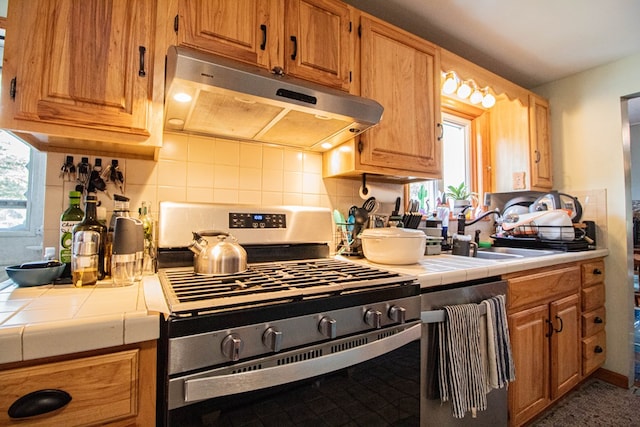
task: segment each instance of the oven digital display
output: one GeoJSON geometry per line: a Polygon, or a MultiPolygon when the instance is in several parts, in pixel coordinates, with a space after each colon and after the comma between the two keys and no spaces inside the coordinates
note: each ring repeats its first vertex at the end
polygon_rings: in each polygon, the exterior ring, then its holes
{"type": "Polygon", "coordinates": [[[286,228],[286,214],[251,213],[237,213],[231,212],[229,215],[229,229],[261,229],[282,228],[286,228]]]}

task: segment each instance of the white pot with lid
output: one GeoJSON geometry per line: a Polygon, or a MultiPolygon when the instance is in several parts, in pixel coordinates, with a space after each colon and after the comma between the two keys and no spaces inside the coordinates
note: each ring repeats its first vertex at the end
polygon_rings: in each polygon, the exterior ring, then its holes
{"type": "Polygon", "coordinates": [[[425,252],[426,240],[426,236],[421,230],[398,228],[375,228],[364,230],[361,235],[362,248],[366,258],[374,263],[399,265],[414,264],[418,262],[423,256],[425,252]]]}

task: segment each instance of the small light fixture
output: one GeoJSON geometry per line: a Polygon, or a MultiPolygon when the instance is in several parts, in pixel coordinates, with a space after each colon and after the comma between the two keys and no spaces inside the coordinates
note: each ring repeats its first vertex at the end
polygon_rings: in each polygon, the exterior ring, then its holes
{"type": "Polygon", "coordinates": [[[442,87],[442,91],[443,93],[448,95],[452,94],[456,91],[458,84],[458,80],[454,72],[449,72],[445,74],[444,78],[444,82],[442,87]]]}
{"type": "Polygon", "coordinates": [[[458,88],[456,92],[457,96],[462,99],[464,99],[468,98],[472,91],[470,84],[466,81],[463,81],[458,88]]]}
{"type": "Polygon", "coordinates": [[[472,104],[477,104],[481,103],[483,99],[483,95],[482,93],[475,83],[476,82],[472,82],[472,92],[469,99],[472,104]]]}
{"type": "Polygon", "coordinates": [[[173,96],[174,100],[184,103],[190,102],[192,99],[192,98],[189,94],[182,92],[178,92],[173,96]]]}
{"type": "Polygon", "coordinates": [[[332,148],[332,144],[328,142],[324,142],[321,144],[321,148],[327,150],[331,148],[332,148]]]}
{"type": "Polygon", "coordinates": [[[495,97],[490,93],[488,88],[483,89],[484,95],[482,101],[482,106],[486,108],[490,108],[494,106],[496,101],[495,97]]]}

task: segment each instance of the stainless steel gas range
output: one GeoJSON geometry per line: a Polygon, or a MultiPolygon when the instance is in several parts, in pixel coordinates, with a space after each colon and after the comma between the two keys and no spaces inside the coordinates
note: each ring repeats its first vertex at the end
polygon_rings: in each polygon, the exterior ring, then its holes
{"type": "Polygon", "coordinates": [[[158,421],[160,425],[230,425],[240,421],[254,425],[293,425],[310,424],[337,425],[375,421],[385,424],[419,422],[421,309],[420,289],[415,277],[382,270],[329,257],[333,227],[329,209],[294,207],[268,207],[162,202],[160,206],[158,245],[158,275],[170,311],[162,322],[158,366],[158,421]],[[196,275],[193,268],[193,255],[187,248],[194,231],[214,229],[230,232],[247,251],[249,264],[247,271],[221,276],[196,275]]]}

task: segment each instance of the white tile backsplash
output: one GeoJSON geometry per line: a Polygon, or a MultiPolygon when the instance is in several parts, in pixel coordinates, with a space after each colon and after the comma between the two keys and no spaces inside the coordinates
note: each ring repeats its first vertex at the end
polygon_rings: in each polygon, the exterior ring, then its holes
{"type": "MultiPolygon", "coordinates": [[[[298,205],[319,206],[339,209],[345,213],[352,204],[362,205],[362,200],[358,197],[359,180],[349,179],[322,179],[322,154],[265,144],[218,139],[192,135],[166,133],[157,161],[134,159],[119,159],[119,165],[125,173],[125,195],[130,198],[130,210],[135,216],[142,201],[151,202],[152,214],[157,215],[159,201],[177,201],[279,205],[298,205]]],[[[68,194],[75,186],[75,182],[63,182],[59,175],[59,169],[67,154],[47,153],[47,187],[45,210],[44,245],[57,247],[59,217],[68,202],[68,194]]],[[[99,199],[107,209],[107,219],[111,216],[114,201],[103,193],[98,193],[99,199]]],[[[79,162],[83,153],[69,153],[79,162]]],[[[102,159],[105,166],[111,163],[111,157],[102,159]]],[[[402,185],[397,185],[398,195],[402,195],[402,185]]],[[[110,195],[119,191],[109,187],[110,195]]],[[[92,165],[96,158],[89,156],[92,165]]]]}

